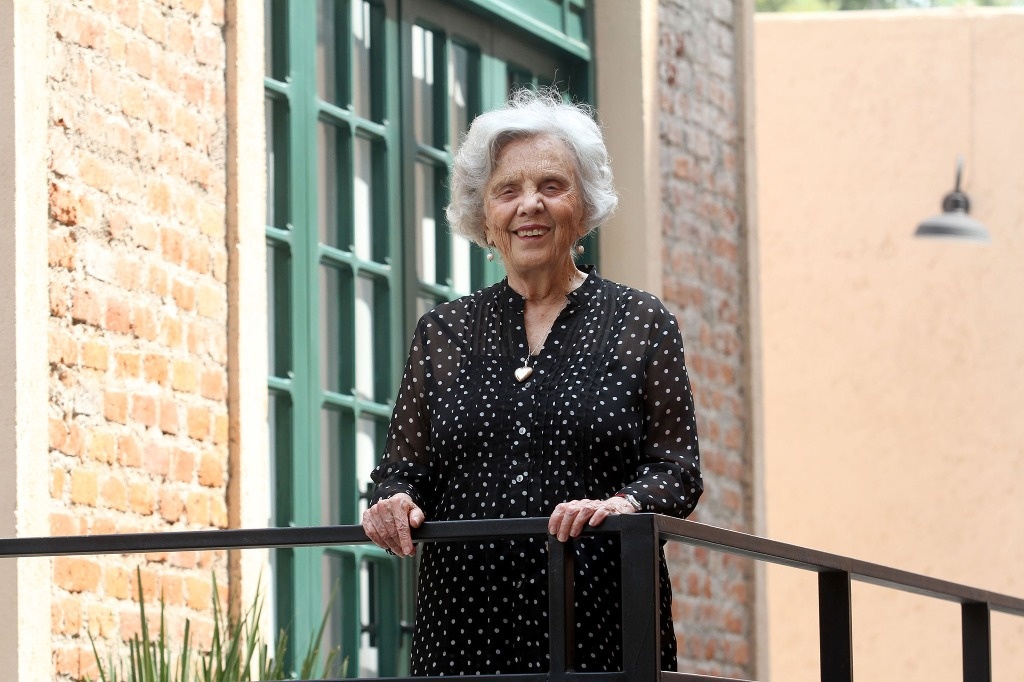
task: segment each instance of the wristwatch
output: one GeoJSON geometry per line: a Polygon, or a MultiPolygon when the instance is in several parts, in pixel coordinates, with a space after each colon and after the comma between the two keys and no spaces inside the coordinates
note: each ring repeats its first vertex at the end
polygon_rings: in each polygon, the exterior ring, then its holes
{"type": "Polygon", "coordinates": [[[641,503],[631,494],[619,493],[614,496],[625,498],[627,502],[631,504],[636,512],[640,512],[642,508],[641,503]]]}

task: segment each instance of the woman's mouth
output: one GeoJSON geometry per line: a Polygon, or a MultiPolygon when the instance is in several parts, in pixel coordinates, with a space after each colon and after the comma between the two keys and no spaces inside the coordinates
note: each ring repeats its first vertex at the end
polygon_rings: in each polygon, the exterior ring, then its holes
{"type": "Polygon", "coordinates": [[[545,235],[548,230],[547,228],[533,227],[528,228],[523,228],[515,231],[519,237],[537,237],[545,235]]]}

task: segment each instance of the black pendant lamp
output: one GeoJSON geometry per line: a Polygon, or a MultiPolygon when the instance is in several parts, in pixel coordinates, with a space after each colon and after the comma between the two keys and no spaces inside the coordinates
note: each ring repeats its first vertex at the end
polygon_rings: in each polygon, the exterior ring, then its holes
{"type": "Polygon", "coordinates": [[[962,157],[957,160],[956,175],[956,182],[954,190],[946,195],[942,202],[943,213],[929,218],[920,223],[915,232],[915,237],[932,237],[949,238],[990,244],[991,239],[985,226],[969,216],[970,204],[969,198],[960,188],[963,161],[962,157]]]}

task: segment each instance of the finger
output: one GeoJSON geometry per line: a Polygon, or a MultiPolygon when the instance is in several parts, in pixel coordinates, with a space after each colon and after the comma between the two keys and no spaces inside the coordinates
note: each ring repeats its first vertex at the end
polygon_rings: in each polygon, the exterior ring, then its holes
{"type": "Polygon", "coordinates": [[[570,528],[570,536],[575,538],[580,536],[587,522],[593,515],[595,510],[588,505],[580,508],[570,528]]]}
{"type": "Polygon", "coordinates": [[[557,530],[556,534],[560,542],[566,542],[570,536],[573,523],[578,512],[578,508],[574,506],[567,506],[557,530]]]}
{"type": "Polygon", "coordinates": [[[408,516],[410,525],[414,528],[419,528],[425,519],[425,515],[419,507],[414,505],[408,516]]]}
{"type": "Polygon", "coordinates": [[[401,556],[412,556],[414,552],[414,547],[411,537],[411,532],[409,524],[409,517],[410,511],[403,507],[395,511],[393,518],[394,518],[398,546],[401,551],[401,556]]]}
{"type": "Polygon", "coordinates": [[[548,531],[549,535],[556,535],[564,514],[564,504],[557,505],[549,518],[548,531]]]}
{"type": "Polygon", "coordinates": [[[389,539],[386,525],[382,517],[380,507],[370,508],[364,518],[364,528],[372,541],[378,546],[386,550],[392,551],[390,539],[389,539]]]}
{"type": "Polygon", "coordinates": [[[592,527],[597,527],[609,516],[615,512],[608,509],[606,505],[602,504],[594,513],[589,520],[589,525],[592,527]]]}

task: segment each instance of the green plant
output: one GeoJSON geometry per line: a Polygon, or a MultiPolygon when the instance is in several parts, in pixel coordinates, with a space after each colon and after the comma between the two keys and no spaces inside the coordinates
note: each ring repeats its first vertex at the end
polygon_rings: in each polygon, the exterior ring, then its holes
{"type": "MultiPolygon", "coordinates": [[[[193,646],[190,620],[186,619],[180,652],[173,655],[167,639],[164,598],[161,594],[159,631],[154,638],[149,628],[142,591],[141,573],[137,568],[141,632],[130,641],[127,659],[116,662],[110,654],[105,665],[91,636],[90,640],[99,670],[100,682],[248,682],[255,680],[283,680],[292,678],[284,669],[283,659],[288,645],[288,637],[285,630],[280,631],[272,657],[269,646],[259,633],[259,622],[262,611],[262,597],[258,596],[238,621],[232,624],[220,605],[215,574],[213,578],[213,631],[209,651],[198,650],[193,646]],[[251,677],[255,661],[257,677],[251,677]]],[[[327,651],[321,665],[321,643],[335,595],[331,595],[315,636],[306,649],[298,675],[302,679],[323,679],[334,676],[344,676],[347,661],[339,659],[339,650],[335,648],[327,651]]]]}

